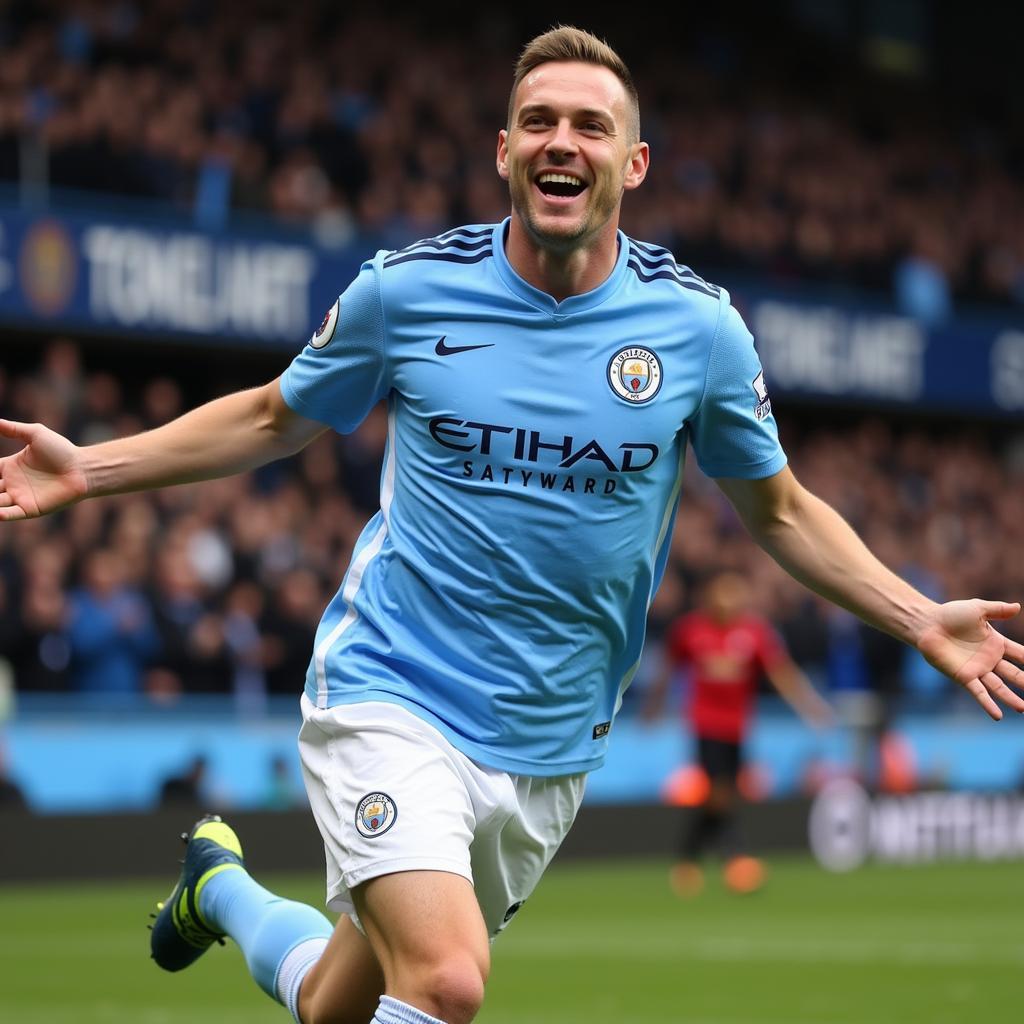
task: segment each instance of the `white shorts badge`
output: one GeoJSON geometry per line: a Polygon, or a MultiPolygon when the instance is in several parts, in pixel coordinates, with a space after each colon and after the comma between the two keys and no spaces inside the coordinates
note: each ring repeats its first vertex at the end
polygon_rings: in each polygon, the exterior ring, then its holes
{"type": "Polygon", "coordinates": [[[388,831],[397,820],[397,809],[395,804],[387,794],[380,792],[375,792],[367,795],[359,802],[355,817],[355,823],[358,833],[367,838],[374,838],[388,831]]]}
{"type": "Polygon", "coordinates": [[[658,356],[651,350],[645,347],[631,346],[620,350],[613,355],[607,367],[608,382],[616,395],[631,404],[643,404],[653,399],[660,389],[662,381],[662,368],[658,356]]]}
{"type": "Polygon", "coordinates": [[[323,349],[332,339],[335,332],[340,310],[340,298],[333,304],[325,315],[319,327],[310,340],[309,344],[315,349],[323,349]]]}

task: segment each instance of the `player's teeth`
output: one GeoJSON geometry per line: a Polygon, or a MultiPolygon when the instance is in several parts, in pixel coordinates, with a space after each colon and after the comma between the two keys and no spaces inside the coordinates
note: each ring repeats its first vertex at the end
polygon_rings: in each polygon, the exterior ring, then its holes
{"type": "Polygon", "coordinates": [[[539,179],[540,183],[551,183],[566,184],[580,186],[584,183],[578,178],[573,176],[561,174],[542,174],[539,179]]]}

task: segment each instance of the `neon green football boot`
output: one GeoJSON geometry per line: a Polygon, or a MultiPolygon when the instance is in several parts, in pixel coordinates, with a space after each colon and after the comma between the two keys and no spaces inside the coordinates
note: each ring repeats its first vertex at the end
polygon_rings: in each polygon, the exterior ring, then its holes
{"type": "Polygon", "coordinates": [[[181,833],[186,849],[181,875],[167,900],[158,904],[151,931],[151,955],[158,965],[167,971],[178,971],[191,964],[216,941],[224,945],[224,935],[207,925],[199,910],[199,896],[206,883],[216,874],[226,870],[245,870],[240,843],[234,831],[216,815],[207,815],[200,819],[189,833],[181,833]]]}

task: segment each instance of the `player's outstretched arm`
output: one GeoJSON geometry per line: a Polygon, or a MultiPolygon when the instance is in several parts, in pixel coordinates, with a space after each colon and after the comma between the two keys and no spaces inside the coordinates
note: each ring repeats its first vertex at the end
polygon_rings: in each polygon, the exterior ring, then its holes
{"type": "Polygon", "coordinates": [[[813,685],[796,663],[787,654],[779,660],[765,668],[765,674],[773,687],[807,725],[817,729],[823,729],[833,725],[834,717],[830,705],[818,694],[813,685]]]}
{"type": "Polygon", "coordinates": [[[202,406],[161,427],[138,435],[81,448],[43,425],[0,420],[0,435],[23,444],[21,450],[0,460],[0,522],[41,516],[89,497],[162,487],[235,474],[298,451],[327,427],[297,414],[284,403],[277,379],[260,388],[234,393],[202,406]]]}
{"type": "Polygon", "coordinates": [[[1017,712],[1024,712],[1024,700],[1007,685],[1024,686],[1024,672],[1009,660],[1024,661],[1024,647],[998,633],[989,622],[1014,617],[1020,610],[1020,604],[978,600],[956,601],[941,605],[929,600],[879,562],[837,512],[801,486],[788,468],[763,480],[722,479],[718,481],[756,541],[795,579],[864,620],[917,648],[931,664],[966,688],[994,720],[1003,717],[996,699],[1017,712]]]}

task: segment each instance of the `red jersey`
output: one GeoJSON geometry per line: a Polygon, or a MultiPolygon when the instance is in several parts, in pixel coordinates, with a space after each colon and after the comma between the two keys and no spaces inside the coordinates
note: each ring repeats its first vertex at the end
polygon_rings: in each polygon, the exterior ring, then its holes
{"type": "Polygon", "coordinates": [[[667,651],[674,664],[691,668],[691,690],[688,705],[689,722],[698,737],[738,743],[744,738],[760,674],[786,659],[782,641],[766,621],[753,615],[742,615],[726,624],[719,623],[704,612],[694,612],[678,619],[670,628],[667,638],[667,651]]]}

